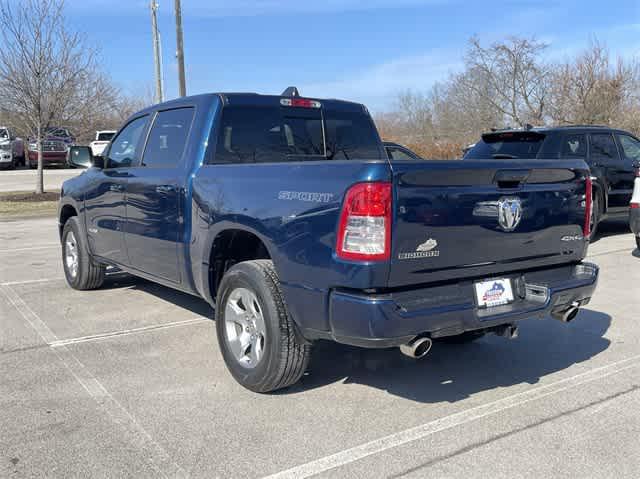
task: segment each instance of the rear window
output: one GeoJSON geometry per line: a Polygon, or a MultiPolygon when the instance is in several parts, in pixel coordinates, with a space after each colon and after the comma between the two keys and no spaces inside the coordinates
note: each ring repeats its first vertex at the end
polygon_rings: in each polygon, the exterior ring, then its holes
{"type": "Polygon", "coordinates": [[[494,133],[482,135],[482,140],[475,144],[467,153],[464,158],[467,159],[511,159],[522,158],[527,159],[536,158],[545,140],[545,135],[537,132],[505,132],[503,133],[494,133]]]}
{"type": "Polygon", "coordinates": [[[369,116],[363,112],[340,111],[325,109],[267,106],[226,106],[223,111],[217,142],[215,157],[210,159],[209,163],[248,163],[342,159],[381,159],[382,155],[379,146],[377,133],[369,116]]]}

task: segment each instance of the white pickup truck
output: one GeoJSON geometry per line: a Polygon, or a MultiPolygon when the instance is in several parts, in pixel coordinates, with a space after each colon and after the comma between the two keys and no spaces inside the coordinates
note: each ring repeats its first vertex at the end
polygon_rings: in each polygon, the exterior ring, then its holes
{"type": "Polygon", "coordinates": [[[25,164],[25,156],[24,141],[20,138],[15,137],[9,128],[0,126],[0,168],[7,168],[12,169],[17,166],[25,164]]]}
{"type": "Polygon", "coordinates": [[[96,131],[95,140],[90,143],[90,146],[93,156],[101,156],[104,150],[114,136],[116,132],[115,130],[103,130],[101,131],[96,131]]]}

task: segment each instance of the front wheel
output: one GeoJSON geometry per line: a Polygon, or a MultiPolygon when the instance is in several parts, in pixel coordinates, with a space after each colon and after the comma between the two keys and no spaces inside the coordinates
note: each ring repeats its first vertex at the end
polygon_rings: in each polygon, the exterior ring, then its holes
{"type": "Polygon", "coordinates": [[[62,241],[62,258],[64,271],[67,282],[73,289],[82,290],[98,289],[102,284],[105,276],[105,266],[97,263],[92,259],[81,231],[79,220],[75,216],[68,219],[63,228],[62,241]]]}
{"type": "Polygon", "coordinates": [[[303,375],[309,362],[311,346],[296,333],[294,323],[287,311],[277,274],[271,260],[255,260],[238,263],[228,270],[221,281],[216,300],[216,326],[218,341],[225,362],[234,379],[247,389],[255,392],[266,393],[287,387],[297,382],[303,375]]]}

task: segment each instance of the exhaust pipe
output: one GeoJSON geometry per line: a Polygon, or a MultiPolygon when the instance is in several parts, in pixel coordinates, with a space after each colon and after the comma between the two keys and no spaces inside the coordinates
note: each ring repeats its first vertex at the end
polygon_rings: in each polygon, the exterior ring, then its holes
{"type": "Polygon", "coordinates": [[[573,302],[570,307],[566,309],[558,311],[553,311],[551,314],[552,318],[556,319],[563,322],[568,323],[572,321],[578,315],[579,309],[580,304],[577,302],[573,302]]]}
{"type": "Polygon", "coordinates": [[[405,355],[414,359],[418,359],[424,357],[430,350],[432,346],[432,339],[425,337],[415,338],[408,343],[399,346],[400,351],[405,355]]]}
{"type": "Polygon", "coordinates": [[[499,327],[495,330],[495,334],[499,336],[504,337],[508,339],[517,339],[519,335],[519,331],[518,326],[511,324],[499,327]]]}

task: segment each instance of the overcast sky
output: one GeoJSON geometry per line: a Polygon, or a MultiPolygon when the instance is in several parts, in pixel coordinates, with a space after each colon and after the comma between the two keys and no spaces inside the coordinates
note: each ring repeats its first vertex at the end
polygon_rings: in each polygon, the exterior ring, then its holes
{"type": "MultiPolygon", "coordinates": [[[[593,36],[607,43],[613,55],[640,57],[640,0],[626,0],[605,2],[593,0],[537,1],[373,0],[312,0],[300,1],[278,0],[182,0],[188,93],[219,91],[249,91],[278,94],[288,85],[298,86],[304,96],[337,97],[365,102],[375,112],[391,105],[397,93],[406,89],[422,90],[460,68],[468,39],[475,34],[487,43],[511,35],[534,35],[550,44],[549,57],[562,58],[584,48],[593,36]]],[[[88,34],[90,41],[99,46],[106,70],[129,92],[142,92],[153,84],[152,46],[148,2],[140,0],[67,0],[67,14],[75,26],[88,34]]],[[[163,48],[165,85],[168,99],[177,94],[173,0],[158,0],[163,48]]]]}

